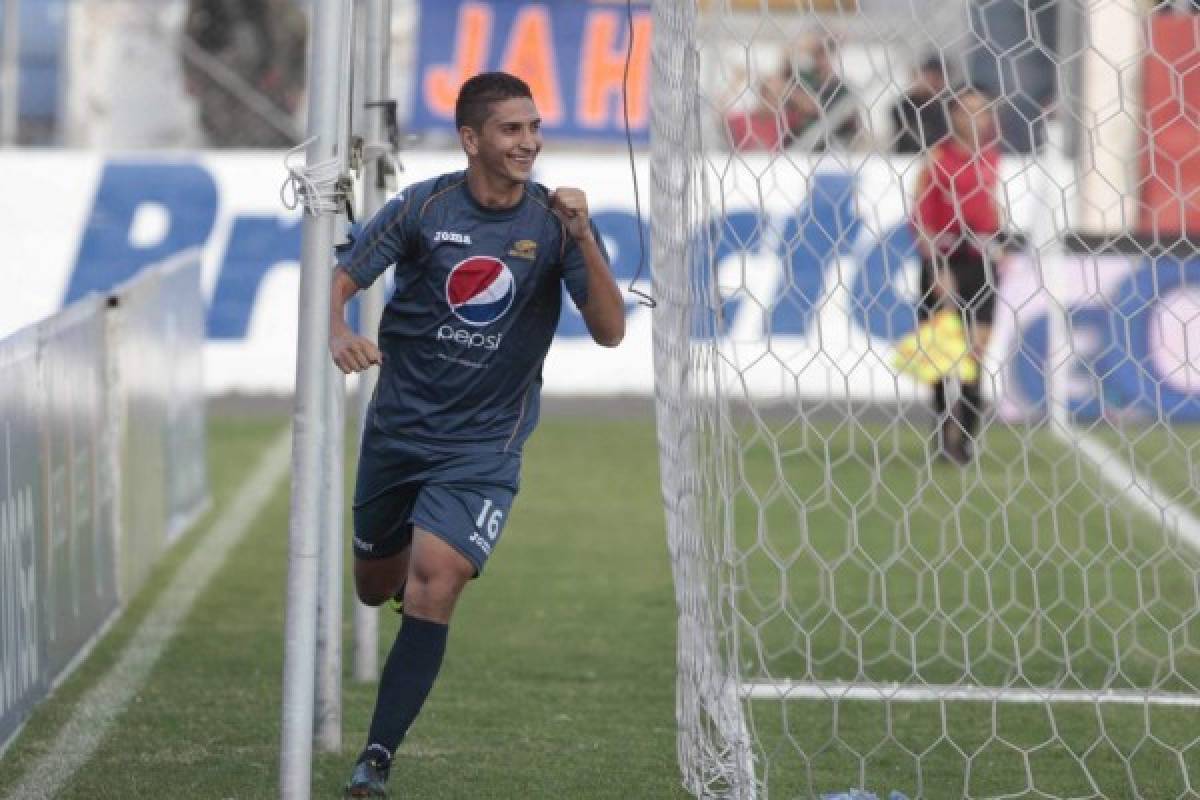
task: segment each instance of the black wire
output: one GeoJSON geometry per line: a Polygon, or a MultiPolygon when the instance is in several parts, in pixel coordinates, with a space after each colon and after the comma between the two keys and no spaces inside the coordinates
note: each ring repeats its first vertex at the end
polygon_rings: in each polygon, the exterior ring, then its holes
{"type": "Polygon", "coordinates": [[[630,280],[628,289],[630,293],[638,296],[640,305],[655,309],[657,303],[653,296],[638,289],[635,285],[642,275],[646,261],[646,253],[640,197],[629,117],[628,86],[631,62],[634,49],[634,18],[632,4],[633,0],[626,0],[628,29],[628,40],[622,84],[622,107],[626,140],[633,187],[639,249],[638,265],[634,275],[630,280]]]}

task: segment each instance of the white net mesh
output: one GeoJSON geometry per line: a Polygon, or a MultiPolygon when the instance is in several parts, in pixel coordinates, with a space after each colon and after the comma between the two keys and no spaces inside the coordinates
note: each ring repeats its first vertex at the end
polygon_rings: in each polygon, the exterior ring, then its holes
{"type": "Polygon", "coordinates": [[[686,787],[702,797],[817,797],[855,789],[912,798],[1193,797],[1200,793],[1200,591],[1195,570],[1200,563],[1200,258],[1185,232],[1200,230],[1199,24],[1191,12],[1127,0],[736,2],[656,3],[652,133],[656,372],[663,485],[679,610],[679,750],[686,787]]]}

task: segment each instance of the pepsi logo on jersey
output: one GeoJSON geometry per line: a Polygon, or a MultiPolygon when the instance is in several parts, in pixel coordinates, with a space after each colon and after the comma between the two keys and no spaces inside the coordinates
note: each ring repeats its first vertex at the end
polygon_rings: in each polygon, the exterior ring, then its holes
{"type": "Polygon", "coordinates": [[[461,261],[452,268],[446,282],[446,300],[452,312],[464,323],[474,326],[488,325],[502,318],[511,307],[515,294],[515,281],[512,273],[504,262],[489,256],[473,256],[461,261]]]}

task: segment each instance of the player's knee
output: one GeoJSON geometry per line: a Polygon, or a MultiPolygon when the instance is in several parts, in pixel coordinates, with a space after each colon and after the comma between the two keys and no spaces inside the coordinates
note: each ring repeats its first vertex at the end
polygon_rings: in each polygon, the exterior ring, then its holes
{"type": "Polygon", "coordinates": [[[361,582],[356,580],[356,593],[359,600],[365,605],[369,607],[378,607],[386,603],[391,596],[384,588],[377,586],[361,582]]]}
{"type": "Polygon", "coordinates": [[[406,599],[411,596],[418,600],[427,600],[434,602],[453,601],[460,594],[465,581],[459,575],[444,573],[425,573],[419,570],[414,570],[406,590],[406,599]]]}
{"type": "Polygon", "coordinates": [[[360,561],[355,562],[354,577],[356,594],[363,604],[372,607],[381,606],[394,596],[403,585],[406,565],[401,559],[395,563],[374,561],[360,561]]]}
{"type": "Polygon", "coordinates": [[[445,621],[449,618],[468,578],[451,571],[434,571],[414,569],[405,592],[405,611],[430,619],[445,621]]]}
{"type": "Polygon", "coordinates": [[[365,605],[372,607],[377,607],[386,603],[393,593],[389,589],[391,584],[386,584],[374,576],[367,576],[355,574],[355,589],[359,600],[365,605]]]}

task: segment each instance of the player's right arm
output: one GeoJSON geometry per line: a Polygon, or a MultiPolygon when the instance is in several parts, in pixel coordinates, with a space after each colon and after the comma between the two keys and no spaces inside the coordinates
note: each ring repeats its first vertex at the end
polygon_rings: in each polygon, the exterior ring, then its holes
{"type": "Polygon", "coordinates": [[[934,210],[939,201],[938,192],[939,188],[936,183],[935,176],[936,165],[934,161],[936,150],[926,154],[918,179],[914,195],[915,200],[911,223],[915,235],[916,245],[921,257],[927,260],[933,258],[936,252],[936,235],[931,229],[931,219],[935,214],[934,210]]]}
{"type": "Polygon", "coordinates": [[[382,356],[376,344],[353,331],[346,322],[345,315],[346,305],[352,296],[359,291],[359,286],[341,265],[335,269],[331,292],[330,350],[335,364],[346,374],[363,371],[382,362],[382,356]]]}
{"type": "Polygon", "coordinates": [[[952,297],[954,292],[953,280],[946,267],[943,250],[943,241],[946,225],[944,210],[945,202],[944,171],[940,168],[938,160],[941,149],[937,145],[926,154],[924,164],[918,176],[915,204],[911,222],[919,254],[933,272],[932,291],[935,297],[952,297]]]}
{"type": "Polygon", "coordinates": [[[382,363],[382,354],[374,342],[352,330],[345,320],[346,303],[361,289],[370,286],[388,267],[402,259],[408,251],[413,238],[413,192],[409,191],[394,198],[382,207],[353,241],[353,245],[339,262],[333,276],[330,305],[330,351],[335,364],[345,373],[359,372],[382,363]]]}

